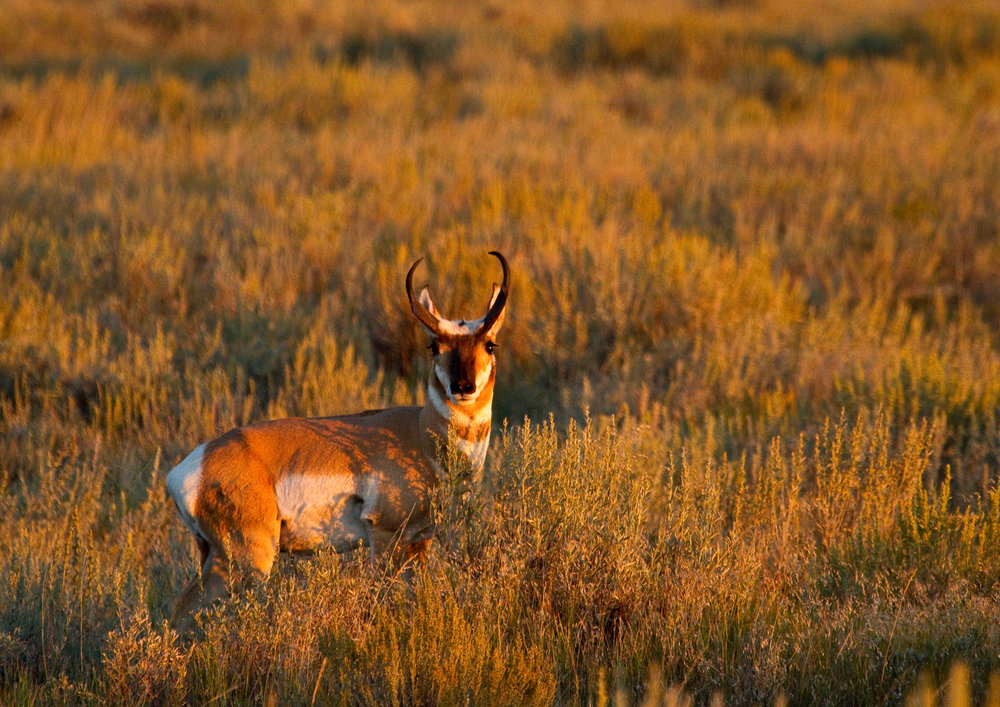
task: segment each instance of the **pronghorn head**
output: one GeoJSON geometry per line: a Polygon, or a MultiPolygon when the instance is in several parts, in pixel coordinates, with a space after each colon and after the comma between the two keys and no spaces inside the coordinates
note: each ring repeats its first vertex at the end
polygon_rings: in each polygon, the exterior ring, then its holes
{"type": "Polygon", "coordinates": [[[422,259],[416,260],[406,276],[406,290],[413,313],[431,336],[430,349],[433,355],[432,384],[435,377],[452,405],[469,406],[476,404],[485,391],[491,393],[495,375],[495,360],[496,336],[503,324],[505,307],[509,290],[509,269],[506,260],[499,252],[490,251],[500,262],[503,272],[502,285],[494,285],[488,310],[482,318],[473,321],[444,319],[438,312],[430,296],[429,289],[425,286],[416,298],[412,292],[412,275],[422,259]]]}

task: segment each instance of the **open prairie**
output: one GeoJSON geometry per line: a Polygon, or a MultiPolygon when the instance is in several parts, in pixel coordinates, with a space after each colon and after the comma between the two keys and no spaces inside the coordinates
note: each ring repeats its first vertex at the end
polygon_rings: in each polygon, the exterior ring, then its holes
{"type": "Polygon", "coordinates": [[[0,22],[0,704],[126,703],[415,705],[764,704],[1000,703],[1000,7],[995,2],[724,0],[588,2],[526,0],[329,2],[318,0],[4,0],[0,22]],[[470,487],[452,463],[439,491],[437,542],[410,586],[390,568],[330,554],[283,558],[269,578],[202,614],[196,635],[179,639],[166,625],[170,603],[196,570],[196,546],[163,491],[166,472],[198,444],[246,422],[293,415],[328,415],[424,400],[428,342],[408,308],[402,280],[415,259],[446,316],[480,317],[497,270],[487,250],[505,253],[514,278],[500,345],[492,443],[482,484],[470,487]]]}

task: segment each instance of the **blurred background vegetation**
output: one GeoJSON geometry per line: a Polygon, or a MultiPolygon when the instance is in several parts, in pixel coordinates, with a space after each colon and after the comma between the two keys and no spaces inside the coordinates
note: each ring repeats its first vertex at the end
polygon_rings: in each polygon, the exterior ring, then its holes
{"type": "Polygon", "coordinates": [[[870,704],[926,694],[962,658],[975,699],[1000,695],[988,676],[1000,666],[1000,490],[1000,9],[993,2],[722,0],[647,2],[211,2],[207,0],[8,0],[0,17],[0,505],[0,701],[22,704],[128,698],[155,702],[284,700],[344,703],[561,703],[709,698],[870,704]],[[162,627],[167,604],[194,571],[194,548],[162,494],[164,473],[197,443],[247,421],[422,401],[427,344],[407,308],[401,281],[416,257],[446,316],[480,316],[497,273],[488,249],[507,254],[515,274],[508,320],[500,343],[496,438],[485,484],[462,510],[445,502],[440,549],[413,591],[381,572],[324,556],[280,573],[246,600],[221,607],[197,641],[179,641],[162,627]]]}

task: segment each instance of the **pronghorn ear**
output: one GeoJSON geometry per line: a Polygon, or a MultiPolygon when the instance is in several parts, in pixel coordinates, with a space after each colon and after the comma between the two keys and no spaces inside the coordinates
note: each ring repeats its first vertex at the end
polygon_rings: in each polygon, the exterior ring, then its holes
{"type": "MultiPolygon", "coordinates": [[[[494,335],[499,331],[503,324],[506,308],[504,308],[501,312],[488,333],[494,335]]],[[[492,308],[498,297],[501,291],[501,287],[495,283],[493,285],[493,290],[487,310],[488,311],[492,308]]]]}
{"type": "MultiPolygon", "coordinates": [[[[431,298],[428,286],[425,286],[420,292],[418,298],[418,302],[436,319],[440,320],[441,316],[437,310],[431,298]]],[[[436,335],[436,333],[424,324],[425,330],[432,335],[436,335]]]]}
{"type": "Polygon", "coordinates": [[[418,301],[436,318],[440,319],[441,317],[434,304],[431,298],[428,285],[421,289],[421,291],[418,297],[418,301]]]}

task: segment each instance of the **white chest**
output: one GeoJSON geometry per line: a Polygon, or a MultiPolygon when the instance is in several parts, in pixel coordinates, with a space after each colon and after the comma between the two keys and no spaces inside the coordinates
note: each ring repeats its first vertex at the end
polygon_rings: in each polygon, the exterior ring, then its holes
{"type": "Polygon", "coordinates": [[[489,446],[489,434],[478,440],[473,441],[460,438],[456,439],[456,445],[458,449],[469,461],[472,468],[478,472],[482,470],[485,463],[486,454],[489,446]]]}

